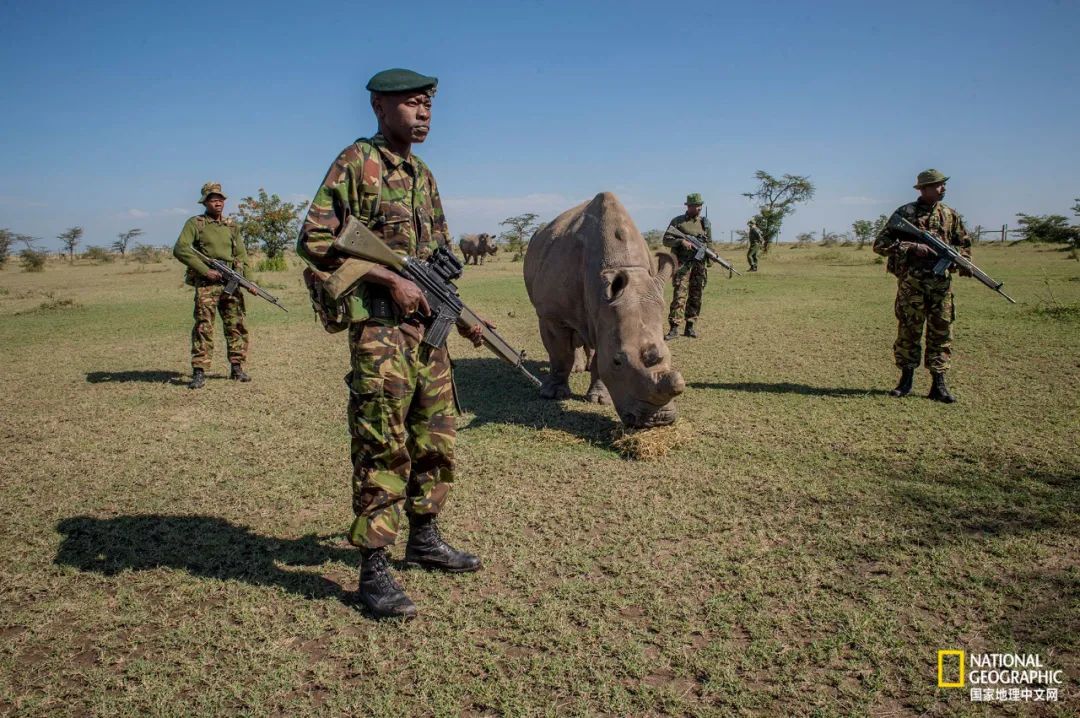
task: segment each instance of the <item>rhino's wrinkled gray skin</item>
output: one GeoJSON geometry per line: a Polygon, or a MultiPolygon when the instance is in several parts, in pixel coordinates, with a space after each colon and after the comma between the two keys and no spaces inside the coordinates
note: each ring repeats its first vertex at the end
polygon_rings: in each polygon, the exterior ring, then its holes
{"type": "Polygon", "coordinates": [[[583,344],[590,361],[592,380],[587,397],[592,402],[612,403],[625,427],[640,428],[670,424],[677,416],[673,398],[685,389],[684,379],[672,366],[671,357],[663,337],[665,309],[663,289],[675,266],[672,256],[660,252],[654,257],[626,210],[612,193],[601,193],[591,200],[561,214],[532,237],[524,259],[524,273],[527,290],[537,312],[542,339],[550,359],[550,371],[541,390],[542,398],[559,399],[570,397],[568,379],[575,362],[575,345],[583,344]]]}
{"type": "Polygon", "coordinates": [[[494,256],[498,250],[494,236],[486,233],[476,234],[464,235],[459,242],[459,246],[465,259],[465,264],[469,263],[470,257],[473,261],[472,264],[483,264],[484,256],[489,255],[494,256]]]}

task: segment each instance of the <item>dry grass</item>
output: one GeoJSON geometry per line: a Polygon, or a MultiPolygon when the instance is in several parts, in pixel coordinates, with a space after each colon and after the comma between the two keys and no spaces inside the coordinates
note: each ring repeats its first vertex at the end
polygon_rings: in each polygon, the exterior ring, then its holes
{"type": "MultiPolygon", "coordinates": [[[[219,350],[205,391],[185,389],[191,298],[176,264],[50,265],[42,275],[0,270],[0,546],[0,714],[18,716],[601,715],[892,716],[1075,715],[1080,641],[1079,333],[1072,317],[1030,312],[1053,295],[1061,307],[1080,302],[1080,265],[1057,251],[980,246],[975,256],[1022,304],[1014,308],[970,280],[958,284],[956,362],[951,382],[962,403],[946,407],[919,397],[890,400],[893,284],[866,249],[777,249],[762,262],[762,272],[729,281],[715,272],[707,288],[701,340],[677,339],[671,347],[690,388],[677,403],[694,436],[656,461],[630,461],[620,455],[613,411],[580,400],[546,403],[513,371],[454,337],[452,348],[466,414],[459,420],[459,478],[443,522],[448,537],[484,557],[485,571],[457,578],[405,570],[400,577],[422,612],[410,626],[371,623],[351,607],[357,557],[342,538],[350,519],[345,401],[346,348],[314,322],[297,270],[268,277],[290,314],[249,297],[253,342],[250,385],[228,382],[219,350]],[[934,684],[936,649],[1038,652],[1067,673],[1067,700],[1055,707],[979,706],[934,684]],[[59,311],[34,311],[51,292],[81,306],[59,311]]],[[[534,359],[544,358],[517,264],[502,260],[465,273],[465,298],[534,359]]],[[[588,379],[574,375],[571,387],[582,396],[588,379]]]]}

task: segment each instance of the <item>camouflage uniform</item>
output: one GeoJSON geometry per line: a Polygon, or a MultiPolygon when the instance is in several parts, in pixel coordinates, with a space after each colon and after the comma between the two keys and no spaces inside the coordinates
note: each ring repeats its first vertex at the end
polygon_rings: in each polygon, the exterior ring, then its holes
{"type": "Polygon", "coordinates": [[[212,356],[215,312],[220,313],[226,340],[229,364],[241,365],[246,361],[249,345],[249,336],[245,321],[245,306],[242,291],[225,294],[223,285],[206,277],[209,268],[194,250],[232,265],[235,270],[248,277],[248,257],[238,228],[230,218],[212,219],[208,213],[187,219],[174,247],[174,256],[188,267],[185,278],[186,283],[195,287],[194,324],[191,335],[191,362],[193,369],[209,369],[212,356]]]}
{"type": "MultiPolygon", "coordinates": [[[[926,336],[925,365],[933,374],[943,374],[949,369],[952,341],[951,326],[955,314],[950,274],[939,278],[932,270],[938,259],[933,256],[920,258],[903,251],[900,246],[901,241],[910,242],[911,238],[886,228],[876,238],[872,248],[875,252],[888,258],[887,270],[899,278],[894,310],[898,321],[898,335],[893,347],[896,364],[900,369],[913,369],[919,366],[924,323],[926,336]]],[[[970,257],[970,240],[959,213],[941,202],[931,205],[920,199],[896,209],[896,213],[918,227],[957,247],[962,255],[970,257]]]]}
{"type": "MultiPolygon", "coordinates": [[[[414,320],[402,320],[384,288],[361,280],[349,297],[351,372],[346,378],[350,393],[348,412],[351,443],[354,522],[349,532],[350,541],[361,548],[372,549],[394,544],[405,515],[436,515],[445,503],[454,476],[455,408],[450,360],[445,347],[435,350],[420,344],[424,326],[414,320]]],[[[331,273],[342,266],[342,258],[330,250],[335,235],[349,213],[364,222],[396,252],[425,259],[450,237],[435,179],[426,164],[415,155],[405,158],[394,153],[380,134],[370,139],[361,139],[345,148],[332,164],[308,211],[297,245],[298,253],[314,267],[331,273]]]]}
{"type": "MultiPolygon", "coordinates": [[[[685,318],[688,323],[693,323],[700,314],[702,293],[707,283],[707,272],[706,261],[692,261],[693,252],[683,247],[682,240],[672,235],[665,233],[663,240],[664,245],[672,249],[680,264],[673,277],[673,295],[668,318],[670,324],[675,325],[685,318]]],[[[684,213],[672,219],[668,225],[687,234],[706,237],[711,244],[712,238],[711,222],[703,216],[691,217],[684,213]]]]}
{"type": "Polygon", "coordinates": [[[747,233],[749,244],[749,248],[746,256],[749,266],[750,271],[757,271],[758,261],[760,253],[764,240],[762,233],[755,224],[748,224],[747,233]]]}

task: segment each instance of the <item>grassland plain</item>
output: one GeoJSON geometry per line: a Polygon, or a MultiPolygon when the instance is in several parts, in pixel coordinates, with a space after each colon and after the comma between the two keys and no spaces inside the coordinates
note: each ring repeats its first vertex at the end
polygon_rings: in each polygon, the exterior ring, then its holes
{"type": "MultiPolygon", "coordinates": [[[[1080,674],[1080,441],[1080,264],[1052,248],[979,246],[975,258],[1021,302],[1015,307],[970,280],[958,281],[954,406],[926,401],[927,375],[918,375],[917,397],[891,400],[894,283],[868,249],[776,247],[759,272],[729,281],[715,269],[706,290],[702,339],[671,344],[689,388],[677,403],[696,438],[658,462],[628,462],[611,449],[615,414],[577,399],[549,404],[509,368],[453,338],[465,414],[459,419],[459,482],[443,521],[447,535],[485,558],[484,572],[456,578],[405,570],[401,578],[422,612],[412,624],[371,623],[349,606],[357,557],[342,539],[349,512],[344,339],[324,334],[312,318],[297,270],[260,277],[292,309],[289,314],[248,296],[253,345],[248,386],[226,381],[219,329],[215,369],[200,393],[185,389],[191,298],[176,264],[50,265],[44,274],[0,271],[0,533],[0,714],[20,716],[595,715],[920,716],[1077,715],[1080,674]],[[974,704],[965,691],[935,687],[937,648],[1036,653],[1067,675],[1058,704],[974,704]]],[[[537,360],[545,358],[517,264],[503,260],[468,270],[460,286],[467,301],[537,360]]]]}

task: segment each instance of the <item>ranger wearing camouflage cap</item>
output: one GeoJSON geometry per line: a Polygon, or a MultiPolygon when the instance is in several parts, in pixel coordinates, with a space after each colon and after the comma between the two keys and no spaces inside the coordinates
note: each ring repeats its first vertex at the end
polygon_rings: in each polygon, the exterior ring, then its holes
{"type": "Polygon", "coordinates": [[[248,383],[251,379],[244,369],[249,347],[249,334],[246,326],[244,298],[240,292],[225,293],[221,273],[210,268],[198,253],[231,264],[234,269],[247,277],[249,270],[247,253],[237,225],[223,213],[226,197],[219,182],[207,182],[201,187],[199,203],[205,206],[204,213],[187,219],[174,247],[174,256],[188,267],[184,281],[195,288],[194,324],[191,335],[192,378],[189,387],[197,390],[205,385],[205,372],[210,366],[213,347],[215,313],[220,313],[227,346],[227,356],[231,367],[230,379],[248,383]]]}
{"type": "MultiPolygon", "coordinates": [[[[950,273],[942,277],[932,272],[937,259],[930,247],[886,227],[876,238],[872,248],[875,252],[888,258],[887,270],[897,277],[898,287],[894,308],[898,323],[898,335],[893,347],[896,364],[901,370],[901,378],[890,394],[895,397],[904,397],[913,390],[914,370],[919,366],[924,325],[926,346],[923,360],[931,373],[932,383],[929,398],[945,403],[957,401],[946,386],[945,375],[950,367],[952,339],[951,327],[955,312],[950,273]]],[[[942,202],[948,177],[936,169],[928,169],[919,174],[913,187],[919,191],[919,199],[898,208],[895,212],[919,228],[956,247],[963,256],[970,257],[971,241],[960,215],[942,202]]]]}
{"type": "MultiPolygon", "coordinates": [[[[700,313],[702,294],[707,282],[707,267],[705,261],[694,261],[693,245],[668,231],[664,231],[663,244],[672,249],[679,262],[679,267],[673,275],[673,296],[669,311],[669,331],[664,339],[673,341],[678,335],[680,323],[685,316],[685,337],[697,338],[698,334],[694,325],[700,313]]],[[[686,212],[675,217],[669,223],[668,230],[674,228],[686,234],[702,237],[707,243],[712,243],[712,229],[708,218],[701,215],[703,200],[699,193],[691,193],[686,196],[686,212]]]]}
{"type": "MultiPolygon", "coordinates": [[[[427,312],[427,300],[415,284],[381,265],[342,256],[333,249],[333,241],[348,216],[357,217],[397,253],[423,259],[451,239],[434,175],[425,163],[412,152],[412,145],[427,139],[437,79],[401,68],[378,72],[367,84],[379,132],[351,143],[335,158],[312,202],[297,243],[297,253],[309,264],[308,283],[334,293],[338,287],[346,306],[352,369],[348,376],[354,518],[348,539],[361,550],[359,601],[374,617],[413,617],[417,609],[390,573],[387,552],[408,518],[409,534],[404,557],[408,563],[451,572],[477,571],[482,564],[477,557],[454,548],[441,539],[436,522],[454,481],[455,399],[447,347],[435,349],[420,343],[425,329],[416,312],[427,312]]],[[[468,337],[478,345],[480,328],[468,337]]]]}

